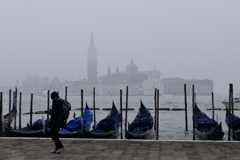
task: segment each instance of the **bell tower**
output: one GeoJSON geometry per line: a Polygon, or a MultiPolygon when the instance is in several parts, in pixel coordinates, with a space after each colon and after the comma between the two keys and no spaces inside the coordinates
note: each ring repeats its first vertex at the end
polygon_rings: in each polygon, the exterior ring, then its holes
{"type": "Polygon", "coordinates": [[[97,59],[96,50],[93,37],[93,33],[91,33],[91,38],[89,47],[88,52],[87,70],[87,78],[88,82],[92,84],[96,84],[97,82],[97,59]]]}

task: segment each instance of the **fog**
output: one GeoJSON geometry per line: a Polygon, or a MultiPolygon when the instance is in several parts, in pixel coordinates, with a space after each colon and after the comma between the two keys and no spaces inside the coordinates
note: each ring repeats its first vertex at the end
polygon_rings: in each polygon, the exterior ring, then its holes
{"type": "Polygon", "coordinates": [[[98,75],[107,74],[107,67],[110,66],[114,72],[117,65],[120,71],[124,71],[127,64],[133,59],[138,66],[139,70],[152,70],[154,67],[161,72],[161,78],[176,77],[187,79],[210,79],[214,81],[214,91],[218,93],[228,93],[229,83],[233,83],[234,87],[234,92],[240,92],[240,74],[238,74],[240,52],[240,12],[239,8],[240,4],[240,0],[233,0],[229,1],[223,0],[204,0],[200,1],[184,0],[167,1],[155,0],[148,1],[144,0],[121,1],[103,0],[99,1],[57,0],[43,0],[39,1],[15,0],[10,1],[0,0],[0,54],[1,58],[0,67],[0,85],[14,85],[15,81],[24,79],[28,75],[37,75],[41,77],[52,77],[56,76],[63,80],[77,80],[86,78],[87,74],[87,53],[92,31],[97,51],[98,65],[98,75]]]}

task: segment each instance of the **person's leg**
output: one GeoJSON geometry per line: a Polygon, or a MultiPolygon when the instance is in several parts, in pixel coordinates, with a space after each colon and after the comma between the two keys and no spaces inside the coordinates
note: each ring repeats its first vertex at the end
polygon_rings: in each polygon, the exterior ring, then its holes
{"type": "Polygon", "coordinates": [[[59,139],[59,130],[61,129],[57,128],[51,128],[51,137],[55,143],[56,150],[60,149],[58,148],[63,148],[63,146],[60,140],[59,139]]]}

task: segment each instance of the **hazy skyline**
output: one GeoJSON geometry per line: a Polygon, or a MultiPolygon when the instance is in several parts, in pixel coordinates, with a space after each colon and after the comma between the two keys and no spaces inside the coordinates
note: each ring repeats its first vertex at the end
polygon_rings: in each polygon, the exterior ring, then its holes
{"type": "Polygon", "coordinates": [[[52,77],[56,76],[62,79],[75,80],[83,79],[87,77],[87,53],[92,31],[97,51],[98,63],[98,75],[107,74],[107,67],[110,66],[113,73],[118,65],[120,71],[124,71],[127,64],[133,59],[138,66],[140,70],[152,70],[154,67],[161,72],[161,78],[176,77],[180,77],[186,79],[210,79],[214,81],[214,92],[228,94],[229,83],[233,83],[234,87],[234,93],[240,92],[240,75],[237,70],[239,62],[240,40],[240,12],[239,8],[240,4],[239,0],[226,1],[222,0],[200,1],[183,0],[179,1],[163,1],[159,0],[145,1],[141,0],[125,1],[127,0],[115,1],[106,0],[100,1],[81,1],[73,0],[67,1],[59,0],[25,1],[27,0],[16,1],[18,0],[8,1],[0,0],[0,47],[1,61],[0,65],[1,71],[0,85],[14,85],[15,81],[24,79],[28,75],[37,75],[41,77],[52,77]]]}

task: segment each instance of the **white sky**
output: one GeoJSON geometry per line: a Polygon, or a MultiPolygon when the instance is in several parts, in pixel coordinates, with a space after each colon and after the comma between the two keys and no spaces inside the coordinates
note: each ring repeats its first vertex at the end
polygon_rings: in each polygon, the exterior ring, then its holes
{"type": "Polygon", "coordinates": [[[216,93],[228,93],[229,83],[233,83],[234,87],[234,92],[240,92],[240,74],[238,74],[240,52],[240,0],[234,0],[229,1],[223,0],[203,0],[199,1],[187,0],[153,0],[149,1],[143,0],[121,0],[117,1],[109,0],[89,0],[85,1],[81,0],[41,0],[37,1],[25,0],[0,0],[0,79],[1,85],[14,84],[16,79],[22,80],[28,75],[38,75],[41,77],[51,77],[56,76],[62,79],[75,80],[86,78],[87,54],[90,40],[91,32],[93,32],[98,58],[98,74],[102,75],[107,73],[107,68],[110,64],[113,72],[118,65],[122,72],[132,57],[139,70],[149,70],[155,68],[161,71],[161,78],[174,77],[180,77],[186,79],[213,79],[216,93]]]}

